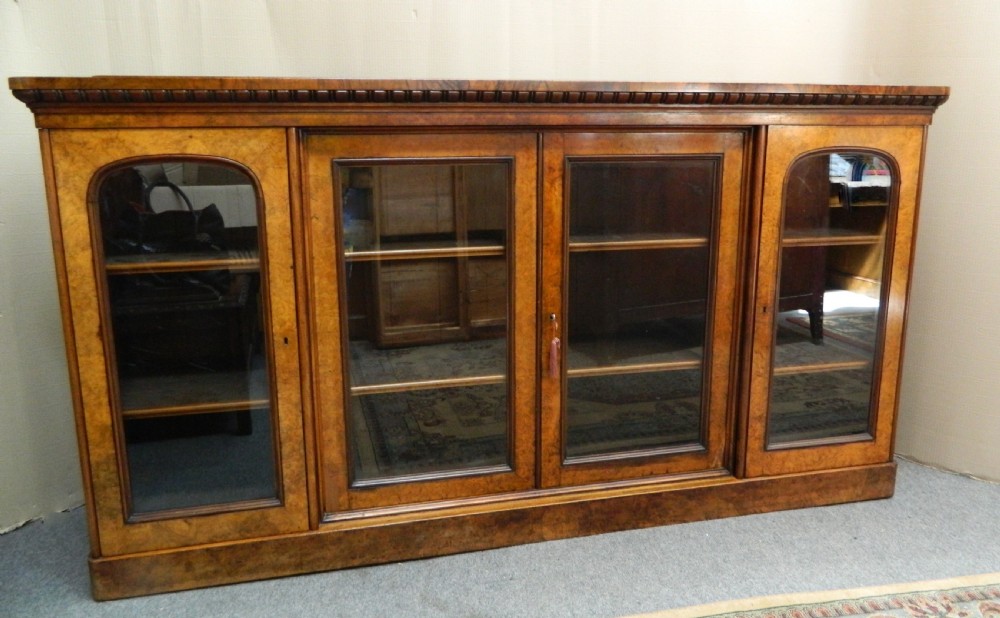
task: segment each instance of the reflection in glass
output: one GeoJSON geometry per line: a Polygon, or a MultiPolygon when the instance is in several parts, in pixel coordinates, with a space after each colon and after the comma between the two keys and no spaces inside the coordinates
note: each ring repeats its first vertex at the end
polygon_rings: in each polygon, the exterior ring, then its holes
{"type": "Polygon", "coordinates": [[[784,208],[780,274],[768,426],[768,446],[792,446],[803,441],[867,436],[869,432],[876,349],[880,319],[880,298],[886,231],[892,186],[891,167],[881,157],[860,153],[815,154],[797,161],[787,178],[784,208]]]}
{"type": "Polygon", "coordinates": [[[376,483],[407,476],[478,470],[509,466],[507,379],[507,271],[507,225],[510,197],[510,171],[508,162],[409,162],[397,164],[336,164],[348,333],[346,367],[351,393],[348,420],[353,484],[376,483]]]}
{"type": "Polygon", "coordinates": [[[641,372],[618,375],[579,376],[568,381],[567,408],[572,411],[567,420],[567,457],[572,458],[700,443],[702,377],[700,369],[681,371],[641,372]]]}
{"type": "Polygon", "coordinates": [[[277,498],[270,395],[262,320],[260,265],[258,257],[258,197],[251,180],[238,170],[218,165],[171,159],[119,168],[104,177],[97,191],[118,386],[117,398],[122,421],[132,514],[254,500],[277,498]]]}
{"type": "Polygon", "coordinates": [[[717,200],[717,159],[667,157],[650,160],[608,161],[575,161],[570,164],[568,300],[566,349],[568,389],[565,407],[565,455],[568,459],[644,451],[702,443],[703,424],[702,397],[704,347],[707,321],[713,215],[717,200]]]}
{"type": "Polygon", "coordinates": [[[408,390],[351,397],[350,416],[355,483],[388,478],[499,466],[507,463],[507,419],[506,386],[503,382],[478,386],[408,390]]]}

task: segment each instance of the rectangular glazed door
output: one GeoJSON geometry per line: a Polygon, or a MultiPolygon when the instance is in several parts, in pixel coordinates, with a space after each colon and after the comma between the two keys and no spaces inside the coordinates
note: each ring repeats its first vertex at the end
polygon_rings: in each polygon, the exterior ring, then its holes
{"type": "Polygon", "coordinates": [[[542,228],[541,369],[542,484],[547,487],[671,474],[724,474],[729,440],[728,422],[737,307],[737,272],[744,147],[743,133],[605,133],[545,133],[542,228]]]}
{"type": "Polygon", "coordinates": [[[788,473],[886,462],[890,459],[910,262],[924,131],[923,127],[777,127],[768,130],[763,207],[760,219],[759,275],[754,304],[746,473],[750,476],[788,473]]]}
{"type": "Polygon", "coordinates": [[[205,130],[195,140],[188,132],[172,130],[118,131],[111,140],[107,131],[58,131],[43,135],[43,143],[59,165],[53,172],[59,219],[54,225],[67,275],[63,301],[73,316],[68,345],[77,362],[74,377],[89,460],[83,470],[92,492],[91,515],[97,553],[105,556],[300,531],[308,528],[294,295],[288,181],[284,131],[205,130]]]}
{"type": "Polygon", "coordinates": [[[528,489],[534,485],[535,413],[535,257],[536,135],[513,134],[313,135],[306,136],[307,216],[311,252],[309,260],[315,366],[314,387],[319,431],[322,509],[327,520],[349,517],[359,510],[528,489]]]}

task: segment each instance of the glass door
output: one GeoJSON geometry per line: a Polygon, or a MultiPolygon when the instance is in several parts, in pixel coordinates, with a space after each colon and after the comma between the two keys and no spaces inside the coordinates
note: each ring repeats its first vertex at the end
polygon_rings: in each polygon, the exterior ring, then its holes
{"type": "Polygon", "coordinates": [[[542,480],[548,486],[695,472],[721,473],[726,464],[730,383],[737,312],[737,273],[744,137],[741,133],[688,134],[570,133],[545,135],[544,168],[546,177],[543,218],[542,359],[542,480]]]}
{"type": "Polygon", "coordinates": [[[276,465],[272,397],[268,370],[270,354],[262,291],[258,213],[260,196],[247,172],[236,167],[184,158],[145,159],[112,168],[100,177],[97,192],[108,302],[116,400],[125,459],[127,510],[132,521],[178,515],[182,512],[277,504],[279,493],[276,465]]]}
{"type": "Polygon", "coordinates": [[[527,135],[313,136],[307,140],[309,179],[315,333],[319,353],[317,390],[323,442],[324,500],[327,517],[358,509],[470,496],[528,488],[534,483],[534,366],[535,136],[527,135]]]}
{"type": "Polygon", "coordinates": [[[93,493],[91,505],[102,557],[308,529],[301,395],[294,281],[284,274],[292,271],[291,224],[285,131],[227,130],[207,131],[194,141],[187,130],[126,130],[109,142],[105,131],[73,130],[51,134],[52,155],[65,163],[57,173],[60,239],[70,285],[66,296],[73,316],[70,349],[78,360],[79,400],[89,456],[83,467],[93,493]]]}
{"type": "Polygon", "coordinates": [[[753,355],[748,466],[749,474],[778,473],[887,461],[891,441],[907,273],[892,260],[895,255],[907,264],[912,246],[912,226],[922,133],[920,129],[888,129],[875,136],[858,129],[821,130],[797,127],[778,127],[770,129],[761,235],[761,255],[755,319],[755,347],[767,353],[753,355]]]}

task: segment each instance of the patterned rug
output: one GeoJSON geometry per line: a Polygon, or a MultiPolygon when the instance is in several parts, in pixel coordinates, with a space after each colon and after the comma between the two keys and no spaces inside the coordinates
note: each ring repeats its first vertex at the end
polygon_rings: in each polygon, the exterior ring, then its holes
{"type": "Polygon", "coordinates": [[[754,598],[637,615],[631,618],[829,618],[836,617],[911,618],[1000,618],[1000,573],[988,574],[934,581],[815,593],[807,593],[754,598]]]}

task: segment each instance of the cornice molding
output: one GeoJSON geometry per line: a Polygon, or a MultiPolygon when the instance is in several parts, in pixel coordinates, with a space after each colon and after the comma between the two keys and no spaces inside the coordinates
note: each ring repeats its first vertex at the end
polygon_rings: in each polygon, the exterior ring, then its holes
{"type": "Polygon", "coordinates": [[[949,90],[941,87],[787,85],[767,84],[665,84],[580,82],[452,82],[424,81],[388,82],[356,80],[322,80],[211,78],[11,78],[10,83],[14,96],[29,106],[122,105],[320,105],[357,104],[493,105],[497,104],[694,106],[699,107],[882,107],[935,108],[947,101],[949,90]]]}

